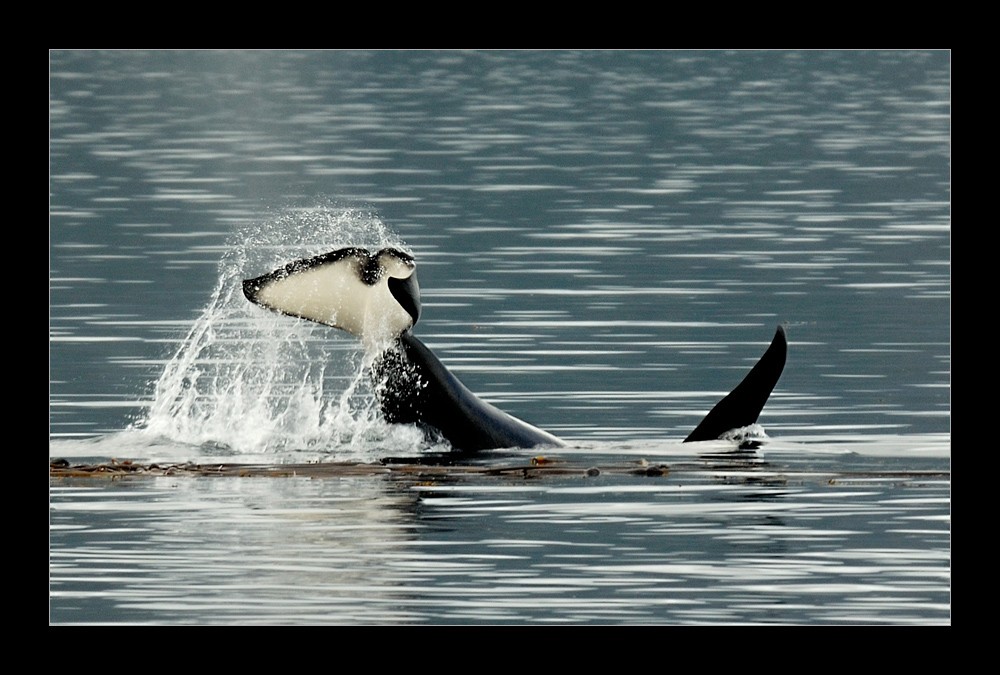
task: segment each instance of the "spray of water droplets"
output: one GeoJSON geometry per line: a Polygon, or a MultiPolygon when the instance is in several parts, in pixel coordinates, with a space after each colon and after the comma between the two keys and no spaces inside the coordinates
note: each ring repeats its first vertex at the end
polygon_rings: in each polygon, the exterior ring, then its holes
{"type": "Polygon", "coordinates": [[[217,448],[229,453],[246,454],[305,451],[319,452],[339,460],[371,459],[371,455],[398,450],[411,451],[421,445],[422,437],[417,429],[391,426],[381,421],[369,381],[365,357],[357,340],[334,329],[271,313],[248,302],[242,292],[241,280],[268,272],[298,258],[309,257],[347,246],[359,246],[374,250],[385,247],[406,248],[372,212],[325,206],[287,210],[275,218],[264,219],[237,233],[220,263],[218,282],[210,300],[156,381],[154,399],[146,417],[135,426],[143,433],[181,443],[217,448]]]}

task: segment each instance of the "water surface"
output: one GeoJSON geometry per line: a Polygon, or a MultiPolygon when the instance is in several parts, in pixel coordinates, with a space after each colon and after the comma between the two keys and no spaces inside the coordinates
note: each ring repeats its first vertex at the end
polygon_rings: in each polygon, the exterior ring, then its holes
{"type": "MultiPolygon", "coordinates": [[[[950,53],[938,52],[52,52],[50,64],[50,456],[86,461],[290,463],[360,461],[441,451],[410,430],[384,426],[373,407],[359,348],[347,335],[261,312],[241,298],[237,283],[298,258],[346,245],[403,246],[417,257],[424,309],[416,332],[474,392],[568,441],[557,457],[582,468],[579,476],[537,479],[484,477],[420,481],[382,474],[331,479],[163,477],[51,481],[50,610],[53,622],[249,623],[746,622],[944,623],[950,612],[950,53]],[[761,355],[779,322],[789,331],[789,364],[760,420],[770,440],[751,457],[678,443],[761,355]],[[667,476],[584,475],[582,469],[643,460],[670,465],[667,476]]],[[[524,464],[537,452],[488,454],[480,465],[524,464]]]]}

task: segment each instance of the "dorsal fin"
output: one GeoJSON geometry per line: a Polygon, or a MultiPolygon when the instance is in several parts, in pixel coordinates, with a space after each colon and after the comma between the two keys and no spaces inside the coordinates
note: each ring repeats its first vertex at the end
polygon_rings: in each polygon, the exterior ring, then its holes
{"type": "Polygon", "coordinates": [[[743,381],[716,405],[683,442],[713,440],[730,430],[745,427],[755,423],[771,392],[779,379],[785,365],[787,350],[787,341],[784,327],[779,325],[768,349],[743,381]]]}

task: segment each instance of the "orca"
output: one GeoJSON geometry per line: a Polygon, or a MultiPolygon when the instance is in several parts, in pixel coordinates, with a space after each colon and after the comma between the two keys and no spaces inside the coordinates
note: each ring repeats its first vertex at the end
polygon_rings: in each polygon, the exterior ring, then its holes
{"type": "MultiPolygon", "coordinates": [[[[411,333],[421,313],[415,261],[412,255],[391,247],[372,253],[363,248],[351,247],[296,261],[269,273],[243,281],[243,291],[248,300],[267,309],[344,330],[360,338],[369,354],[374,354],[370,372],[382,414],[388,423],[415,424],[448,441],[453,449],[464,453],[497,448],[532,448],[542,446],[566,446],[562,440],[504,412],[477,397],[458,380],[424,343],[411,333]]],[[[788,346],[783,326],[779,326],[770,347],[742,382],[710,411],[684,442],[714,440],[729,431],[754,424],[783,370],[788,346]]]]}

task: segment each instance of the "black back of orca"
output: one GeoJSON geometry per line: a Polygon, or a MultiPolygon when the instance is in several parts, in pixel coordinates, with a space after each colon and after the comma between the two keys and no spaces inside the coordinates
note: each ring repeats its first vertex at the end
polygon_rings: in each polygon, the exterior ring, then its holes
{"type": "MultiPolygon", "coordinates": [[[[540,446],[565,446],[560,439],[514,417],[483,401],[464,386],[420,340],[407,331],[398,338],[395,348],[384,352],[373,368],[381,409],[386,420],[391,423],[415,424],[436,430],[458,451],[471,451],[498,448],[528,448],[540,446]]],[[[742,382],[710,411],[684,442],[714,440],[731,430],[755,424],[782,372],[787,357],[787,340],[784,328],[779,325],[769,348],[742,382]]]]}
{"type": "Polygon", "coordinates": [[[779,379],[785,365],[787,352],[787,340],[784,327],[779,325],[768,349],[751,371],[735,389],[718,403],[683,442],[713,440],[731,430],[755,424],[771,392],[779,379]]]}
{"type": "Polygon", "coordinates": [[[414,424],[435,429],[457,450],[470,451],[498,448],[529,448],[539,446],[564,446],[560,439],[504,412],[480,399],[462,384],[420,340],[407,331],[399,337],[394,348],[383,353],[372,369],[381,408],[386,421],[391,423],[414,424]]]}

